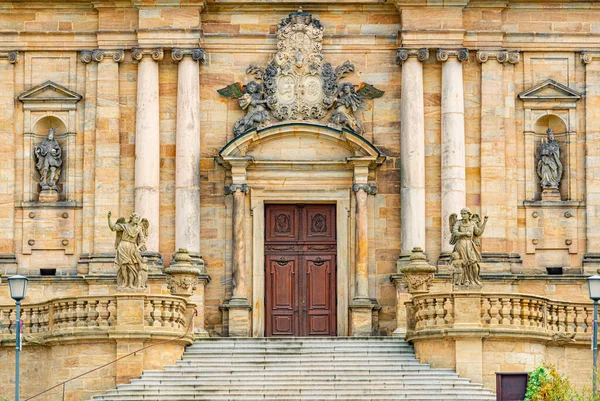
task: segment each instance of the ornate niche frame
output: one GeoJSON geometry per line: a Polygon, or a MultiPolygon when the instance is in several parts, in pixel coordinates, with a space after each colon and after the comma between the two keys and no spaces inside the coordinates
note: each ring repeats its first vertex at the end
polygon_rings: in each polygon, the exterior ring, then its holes
{"type": "Polygon", "coordinates": [[[549,78],[517,95],[523,101],[524,117],[525,196],[521,205],[525,209],[526,227],[526,254],[535,254],[537,265],[541,267],[570,267],[570,255],[578,253],[578,240],[579,224],[578,209],[583,208],[583,204],[578,199],[576,175],[578,160],[576,147],[578,122],[577,109],[577,101],[581,99],[581,93],[549,78]],[[564,132],[555,132],[556,139],[560,142],[563,168],[563,178],[561,182],[561,200],[543,200],[537,172],[537,166],[540,144],[546,137],[546,133],[540,132],[539,121],[554,121],[564,128],[564,132]]]}
{"type": "Polygon", "coordinates": [[[34,178],[36,175],[34,151],[35,146],[45,138],[47,133],[39,132],[39,123],[43,124],[44,120],[55,119],[63,124],[57,132],[56,138],[63,149],[63,173],[64,188],[59,200],[65,202],[75,202],[75,182],[76,160],[75,153],[76,139],[77,103],[82,99],[81,95],[63,86],[50,81],[45,82],[22,93],[18,98],[23,104],[24,116],[23,130],[24,140],[23,156],[25,161],[24,166],[24,173],[23,198],[24,202],[37,202],[37,183],[34,178]]]}

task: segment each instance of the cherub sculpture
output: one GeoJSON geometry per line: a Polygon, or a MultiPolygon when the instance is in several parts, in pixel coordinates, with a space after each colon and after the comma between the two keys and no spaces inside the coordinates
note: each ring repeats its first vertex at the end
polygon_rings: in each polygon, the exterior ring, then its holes
{"type": "Polygon", "coordinates": [[[265,125],[270,119],[270,115],[265,106],[266,102],[263,86],[255,81],[251,81],[244,87],[241,83],[237,82],[217,91],[222,95],[231,98],[237,98],[240,106],[244,110],[246,110],[246,114],[237,120],[234,126],[234,135],[238,136],[251,129],[255,128],[259,128],[265,125]]]}
{"type": "Polygon", "coordinates": [[[384,92],[369,84],[361,83],[357,91],[351,82],[342,82],[338,91],[334,110],[329,120],[330,124],[347,128],[352,131],[359,134],[363,134],[364,130],[362,122],[358,115],[358,111],[367,109],[363,99],[374,99],[382,96],[384,92]]]}
{"type": "Polygon", "coordinates": [[[136,290],[144,290],[147,286],[147,280],[148,270],[146,262],[141,256],[141,252],[146,251],[145,240],[148,234],[149,223],[147,219],[141,217],[135,212],[131,214],[127,222],[124,217],[119,218],[115,224],[112,224],[111,219],[112,214],[109,210],[108,215],[108,224],[110,229],[116,232],[115,248],[116,252],[115,263],[118,267],[117,276],[117,285],[119,289],[136,290]]]}
{"type": "Polygon", "coordinates": [[[480,275],[481,252],[476,248],[481,245],[480,238],[484,231],[488,218],[486,215],[482,224],[478,214],[472,214],[468,208],[465,208],[460,211],[462,219],[458,220],[457,215],[453,213],[449,218],[449,225],[452,236],[449,243],[455,246],[452,254],[451,263],[456,273],[461,272],[454,277],[456,285],[477,286],[481,286],[480,275]]]}

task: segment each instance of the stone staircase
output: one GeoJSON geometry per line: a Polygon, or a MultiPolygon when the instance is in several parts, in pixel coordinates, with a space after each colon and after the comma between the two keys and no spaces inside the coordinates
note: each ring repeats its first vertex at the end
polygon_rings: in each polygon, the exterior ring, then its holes
{"type": "Polygon", "coordinates": [[[457,375],[454,371],[447,369],[433,369],[428,365],[420,364],[409,344],[400,338],[341,338],[209,339],[199,341],[188,347],[181,360],[174,366],[167,366],[163,371],[145,371],[140,379],[132,380],[131,384],[119,385],[116,389],[94,397],[93,400],[151,400],[155,401],[220,400],[432,400],[440,401],[451,400],[461,401],[472,400],[492,401],[496,399],[492,392],[457,375]]]}

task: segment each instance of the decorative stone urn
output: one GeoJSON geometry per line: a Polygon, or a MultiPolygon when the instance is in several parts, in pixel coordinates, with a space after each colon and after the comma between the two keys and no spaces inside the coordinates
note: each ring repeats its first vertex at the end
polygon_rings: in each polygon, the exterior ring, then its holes
{"type": "Polygon", "coordinates": [[[428,293],[433,280],[436,269],[435,267],[428,264],[422,248],[418,247],[414,247],[411,252],[409,264],[401,268],[400,271],[408,287],[408,292],[413,295],[416,295],[428,293]]]}
{"type": "Polygon", "coordinates": [[[188,250],[184,248],[180,248],[173,256],[173,261],[169,267],[164,270],[167,275],[167,285],[170,290],[172,295],[187,297],[192,296],[199,284],[203,286],[208,282],[209,277],[206,273],[204,263],[201,258],[199,264],[192,264],[192,258],[189,254],[188,250]]]}

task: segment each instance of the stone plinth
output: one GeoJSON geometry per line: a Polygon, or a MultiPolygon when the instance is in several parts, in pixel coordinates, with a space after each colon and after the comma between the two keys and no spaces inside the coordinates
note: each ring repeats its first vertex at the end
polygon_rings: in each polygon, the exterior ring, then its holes
{"type": "Polygon", "coordinates": [[[541,195],[542,201],[561,201],[561,196],[560,192],[558,188],[553,188],[547,187],[542,190],[542,194],[541,195]]]}
{"type": "Polygon", "coordinates": [[[369,301],[360,301],[356,300],[350,305],[351,313],[351,335],[357,337],[371,336],[373,327],[372,318],[373,304],[369,301]]]}
{"type": "Polygon", "coordinates": [[[233,297],[228,304],[229,330],[229,337],[249,337],[251,332],[250,329],[250,311],[251,307],[246,298],[237,298],[233,297]]]}
{"type": "Polygon", "coordinates": [[[58,202],[59,198],[58,197],[58,192],[56,189],[52,188],[48,188],[46,189],[42,189],[39,195],[39,202],[58,202]]]}

